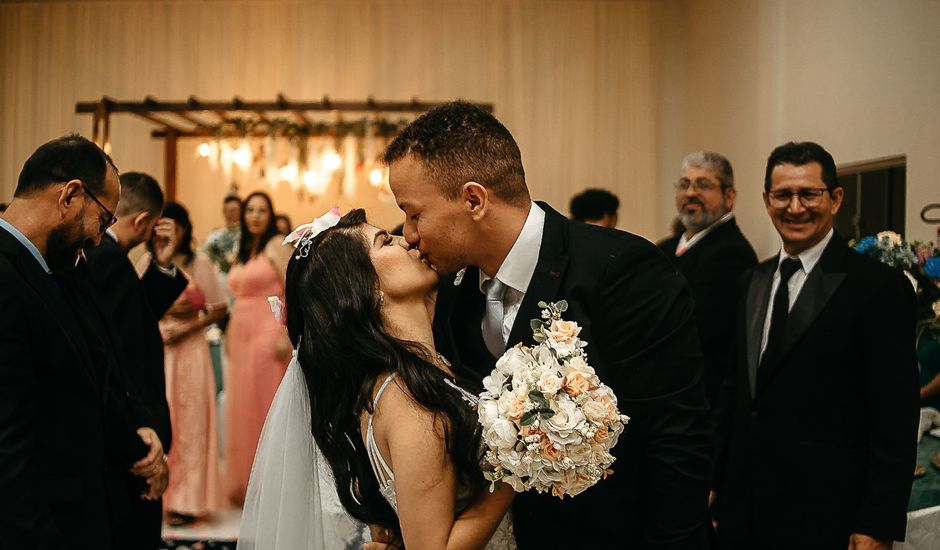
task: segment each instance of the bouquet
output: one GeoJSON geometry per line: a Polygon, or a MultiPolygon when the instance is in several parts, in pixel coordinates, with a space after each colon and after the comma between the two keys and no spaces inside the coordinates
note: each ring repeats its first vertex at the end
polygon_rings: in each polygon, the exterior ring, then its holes
{"type": "Polygon", "coordinates": [[[237,256],[239,244],[240,229],[221,228],[214,231],[207,237],[207,241],[203,247],[203,251],[213,264],[223,273],[228,273],[237,256]]]}
{"type": "Polygon", "coordinates": [[[912,283],[917,297],[917,326],[936,338],[940,338],[940,251],[930,243],[922,242],[906,243],[898,233],[883,231],[874,236],[870,236],[849,243],[855,251],[869,256],[879,261],[902,271],[912,283]]]}
{"type": "Polygon", "coordinates": [[[588,362],[584,349],[588,344],[578,338],[581,328],[574,322],[563,320],[561,316],[568,308],[567,301],[553,303],[539,302],[543,317],[531,321],[536,346],[530,348],[520,344],[510,349],[497,361],[495,370],[483,380],[485,390],[480,396],[478,412],[486,447],[484,475],[491,483],[491,491],[500,482],[505,482],[518,492],[533,489],[541,493],[548,491],[560,498],[577,495],[612,473],[610,467],[616,458],[610,454],[629,419],[618,411],[617,399],[612,390],[601,382],[588,362]]]}

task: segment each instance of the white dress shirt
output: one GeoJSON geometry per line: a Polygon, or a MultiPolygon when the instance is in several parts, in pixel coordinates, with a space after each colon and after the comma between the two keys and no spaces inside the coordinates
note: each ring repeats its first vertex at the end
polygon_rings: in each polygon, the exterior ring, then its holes
{"type": "Polygon", "coordinates": [[[817,264],[824,250],[834,234],[834,230],[830,229],[826,236],[818,243],[794,257],[787,255],[782,246],[779,253],[777,268],[774,273],[769,297],[768,308],[764,320],[760,352],[761,357],[764,352],[767,344],[773,310],[774,297],[779,286],[781,279],[779,267],[785,258],[799,259],[802,265],[791,277],[788,283],[789,301],[789,308],[787,312],[791,311],[808,276],[817,264]]]}
{"type": "MultiPolygon", "coordinates": [[[[545,212],[532,201],[528,215],[522,229],[513,246],[500,267],[495,277],[507,287],[503,299],[503,320],[502,329],[503,339],[508,344],[508,338],[533,274],[537,265],[544,228],[545,212]]],[[[480,270],[479,284],[481,293],[485,294],[483,284],[491,278],[480,270]]]]}

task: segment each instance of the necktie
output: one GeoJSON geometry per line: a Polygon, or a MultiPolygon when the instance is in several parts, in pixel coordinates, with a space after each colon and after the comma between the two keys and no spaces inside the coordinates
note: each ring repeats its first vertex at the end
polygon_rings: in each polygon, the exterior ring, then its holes
{"type": "Polygon", "coordinates": [[[770,328],[764,353],[761,358],[761,362],[772,353],[780,343],[784,333],[789,311],[789,292],[788,283],[790,279],[802,266],[800,259],[785,258],[779,267],[780,275],[780,282],[774,297],[770,328]]]}
{"type": "Polygon", "coordinates": [[[486,302],[482,328],[483,338],[487,348],[494,357],[500,357],[505,350],[505,341],[503,337],[503,319],[504,315],[503,298],[507,287],[495,277],[483,283],[483,287],[486,297],[486,302]]]}

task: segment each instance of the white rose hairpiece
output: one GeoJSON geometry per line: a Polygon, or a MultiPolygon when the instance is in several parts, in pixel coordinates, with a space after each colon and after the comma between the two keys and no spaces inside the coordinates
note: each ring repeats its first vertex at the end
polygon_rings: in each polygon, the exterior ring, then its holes
{"type": "Polygon", "coordinates": [[[283,240],[282,245],[290,244],[294,246],[297,251],[295,255],[296,259],[304,258],[308,256],[312,239],[325,230],[333,227],[337,224],[341,217],[341,213],[337,206],[332,209],[321,216],[315,218],[312,222],[297,227],[288,235],[283,240]]]}

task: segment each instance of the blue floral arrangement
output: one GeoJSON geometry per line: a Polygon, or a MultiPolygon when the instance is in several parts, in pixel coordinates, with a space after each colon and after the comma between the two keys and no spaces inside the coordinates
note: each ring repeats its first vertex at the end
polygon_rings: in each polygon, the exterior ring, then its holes
{"type": "Polygon", "coordinates": [[[880,262],[901,270],[911,282],[917,295],[917,310],[918,328],[928,331],[936,338],[940,339],[940,250],[931,243],[923,242],[907,242],[897,233],[886,231],[873,236],[868,236],[856,241],[852,240],[849,244],[856,252],[867,255],[880,262]]]}

